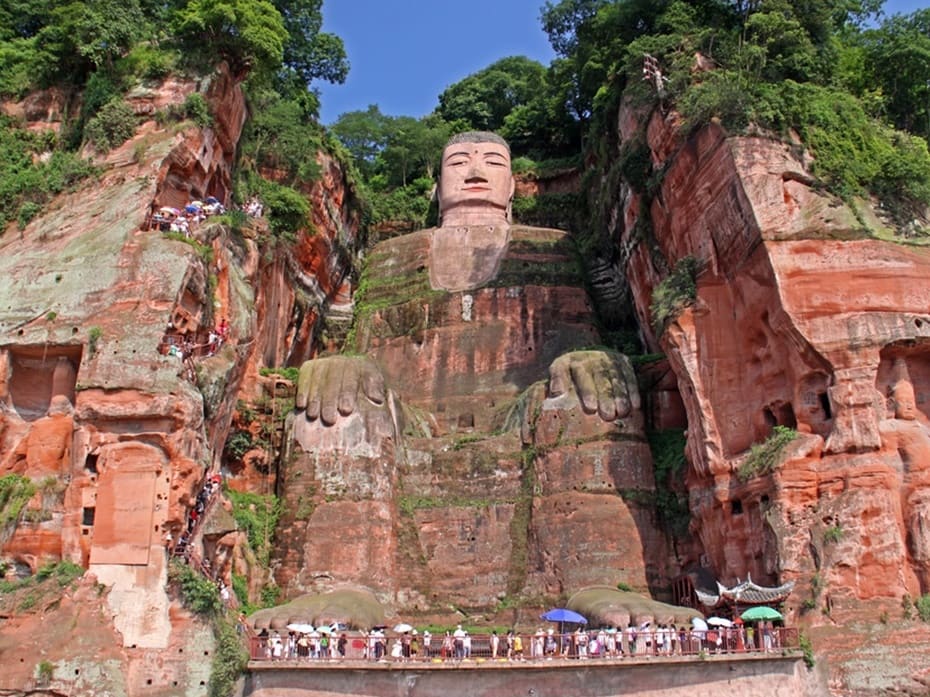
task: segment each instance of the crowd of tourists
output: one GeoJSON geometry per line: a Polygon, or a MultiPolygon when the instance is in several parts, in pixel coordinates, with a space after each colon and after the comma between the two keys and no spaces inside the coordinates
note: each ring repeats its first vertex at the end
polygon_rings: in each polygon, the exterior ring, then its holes
{"type": "Polygon", "coordinates": [[[209,196],[204,201],[198,200],[191,200],[181,209],[170,206],[157,207],[157,203],[152,205],[148,222],[147,229],[157,229],[163,232],[173,232],[180,233],[189,238],[194,227],[209,217],[226,213],[226,207],[215,197],[209,196]]]}
{"type": "Polygon", "coordinates": [[[227,320],[224,318],[205,334],[201,335],[202,341],[196,341],[196,337],[189,334],[181,334],[173,332],[170,325],[157,350],[163,355],[179,358],[187,378],[192,382],[196,381],[196,366],[193,360],[197,357],[211,357],[227,342],[229,335],[229,325],[227,320]]]}
{"type": "Polygon", "coordinates": [[[756,652],[771,652],[796,645],[797,631],[773,626],[771,622],[759,622],[755,627],[738,625],[704,630],[672,625],[613,627],[557,633],[554,629],[538,629],[533,635],[513,632],[472,635],[460,625],[436,637],[428,631],[385,632],[385,628],[375,628],[368,632],[338,633],[338,629],[323,627],[308,632],[264,630],[252,638],[251,656],[256,660],[286,661],[351,659],[382,662],[508,661],[574,659],[638,658],[756,652]]]}

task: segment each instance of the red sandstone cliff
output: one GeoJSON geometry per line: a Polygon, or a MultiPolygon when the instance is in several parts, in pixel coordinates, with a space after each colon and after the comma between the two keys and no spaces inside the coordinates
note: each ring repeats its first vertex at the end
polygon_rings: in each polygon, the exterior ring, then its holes
{"type": "MultiPolygon", "coordinates": [[[[304,235],[287,251],[263,248],[260,226],[240,239],[223,228],[204,226],[196,236],[214,251],[208,262],[189,246],[141,228],[150,204],[178,205],[195,196],[226,195],[245,108],[238,86],[221,73],[203,88],[218,115],[214,127],[170,132],[147,120],[135,138],[102,159],[102,180],[61,198],[22,232],[0,236],[0,472],[61,481],[28,504],[34,512],[0,548],[22,573],[59,558],[84,564],[107,589],[98,597],[91,576],[69,596],[3,626],[1,688],[23,689],[40,654],[86,672],[103,651],[127,690],[148,680],[197,688],[204,667],[178,652],[189,646],[211,650],[212,639],[165,595],[164,533],[178,533],[205,472],[222,464],[234,488],[259,489],[269,463],[260,452],[236,462],[222,456],[230,427],[259,428],[234,413],[238,397],[257,402],[277,389],[258,369],[299,364],[319,351],[323,321],[345,318],[352,303],[348,266],[357,244],[356,223],[347,209],[344,178],[337,164],[321,154],[322,179],[309,191],[317,235],[304,235]],[[195,334],[224,317],[231,325],[230,342],[215,356],[199,360],[196,385],[176,359],[156,352],[166,332],[195,334]],[[81,649],[41,654],[41,622],[69,625],[88,640],[81,649]]],[[[821,637],[836,691],[867,691],[865,673],[887,675],[891,689],[909,690],[920,684],[917,650],[927,633],[898,623],[902,598],[930,591],[927,405],[930,283],[923,249],[902,246],[864,205],[857,211],[815,189],[798,149],[763,137],[731,137],[713,125],[684,140],[672,120],[655,114],[647,130],[655,164],[666,170],[658,195],[648,201],[627,190],[617,204],[634,306],[651,346],[667,352],[687,413],[691,523],[708,565],[726,582],[751,573],[758,582],[798,581],[791,610],[821,637]],[[650,296],[667,269],[655,267],[656,250],[669,268],[686,255],[699,259],[698,299],[657,338],[650,328],[650,296]],[[742,480],[736,475],[751,444],[764,440],[777,424],[795,427],[802,434],[774,472],[742,480]],[[837,635],[836,623],[884,612],[904,647],[863,667],[854,656],[872,628],[837,635]],[[634,238],[635,222],[648,211],[657,248],[634,238]],[[907,383],[917,411],[906,412],[907,383]]],[[[288,462],[284,477],[304,477],[284,494],[290,512],[280,530],[278,578],[297,591],[345,579],[382,586],[403,608],[432,608],[447,598],[488,608],[517,590],[551,597],[582,584],[619,579],[645,588],[693,558],[674,558],[647,507],[617,494],[654,490],[638,400],[625,421],[626,439],[535,385],[520,428],[468,440],[475,426],[491,431],[491,416],[468,384],[446,416],[415,424],[403,461],[358,455],[355,460],[309,452],[288,462]],[[525,478],[523,452],[533,452],[533,479],[525,478]]],[[[462,305],[448,301],[442,317],[459,336],[434,357],[408,357],[424,374],[442,365],[442,379],[455,380],[470,339],[462,305]]],[[[223,551],[223,573],[248,571],[228,519],[218,514],[210,533],[223,551]]],[[[132,98],[140,115],[182,100],[197,84],[175,83],[132,98]]],[[[403,350],[385,338],[360,338],[402,380],[403,350]]],[[[415,338],[424,333],[415,307],[409,312],[377,312],[370,327],[399,324],[415,338]]],[[[493,306],[514,317],[524,299],[495,288],[477,297],[478,311],[493,306]]],[[[53,100],[32,99],[23,113],[54,124],[53,100]]],[[[478,354],[487,365],[509,348],[486,337],[478,354]]],[[[570,298],[579,315],[589,311],[576,293],[533,289],[545,298],[570,298]]],[[[410,392],[413,407],[434,407],[444,392],[410,392]]],[[[94,683],[75,681],[57,687],[93,695],[94,683]]],[[[674,390],[663,382],[656,403],[675,406],[674,390]]],[[[620,130],[628,137],[637,119],[624,112],[620,130]]]]}
{"type": "MultiPolygon", "coordinates": [[[[231,168],[247,110],[240,86],[222,69],[200,83],[169,81],[157,89],[132,92],[129,100],[142,121],[134,138],[98,159],[100,178],[58,198],[20,234],[9,230],[0,241],[0,475],[19,473],[42,485],[27,507],[31,512],[0,545],[9,572],[23,576],[52,561],[67,560],[88,568],[102,591],[92,609],[99,619],[80,628],[82,645],[106,644],[116,692],[135,694],[144,685],[158,685],[163,694],[203,690],[210,659],[196,660],[184,647],[209,657],[214,639],[166,594],[165,536],[176,539],[186,527],[189,508],[209,469],[218,469],[239,393],[259,397],[258,368],[299,363],[311,355],[323,308],[345,302],[344,281],[355,245],[356,226],[347,205],[344,177],[337,163],[322,153],[318,159],[324,175],[306,193],[311,202],[314,231],[299,235],[293,251],[270,245],[260,222],[239,235],[205,221],[193,233],[205,254],[146,225],[150,210],[212,195],[228,202],[231,168]],[[196,90],[205,94],[214,116],[212,127],[165,127],[145,118],[196,90]],[[229,341],[215,356],[198,355],[193,373],[163,349],[167,340],[204,342],[207,331],[224,318],[230,324],[229,341]]],[[[0,688],[18,690],[30,685],[41,657],[89,676],[99,656],[48,640],[50,608],[42,605],[3,626],[0,688]]],[[[245,559],[224,549],[235,526],[221,516],[209,528],[226,567],[219,570],[227,580],[233,559],[246,574],[245,559]]],[[[60,111],[38,108],[55,100],[28,99],[24,113],[34,128],[57,127],[60,111]]],[[[56,686],[75,694],[100,694],[101,681],[70,677],[56,686]]],[[[74,603],[54,604],[55,617],[74,603]]]]}
{"type": "MultiPolygon", "coordinates": [[[[705,552],[704,563],[727,583],[750,575],[758,582],[797,581],[789,606],[791,620],[827,627],[856,621],[901,618],[902,599],[930,592],[927,502],[930,497],[930,432],[928,428],[930,252],[897,237],[863,200],[854,207],[815,187],[806,152],[766,136],[731,136],[713,124],[685,138],[673,116],[654,112],[645,127],[655,169],[665,173],[651,201],[627,190],[616,205],[624,230],[618,244],[630,251],[626,268],[637,314],[651,345],[666,351],[687,410],[691,526],[705,552]],[[651,297],[665,273],[686,256],[698,260],[697,297],[658,337],[652,332],[651,297]],[[740,474],[751,445],[767,440],[776,425],[798,429],[799,437],[786,448],[783,462],[768,473],[740,474]],[[635,242],[634,228],[641,217],[649,216],[654,242],[635,242]]],[[[921,682],[914,652],[903,647],[869,668],[886,688],[909,690],[921,682]]],[[[840,690],[860,688],[847,681],[850,655],[843,654],[830,664],[835,687],[840,690]]],[[[638,115],[622,110],[619,128],[625,138],[642,125],[638,115]]],[[[830,653],[836,634],[815,631],[818,649],[830,653]]],[[[887,627],[878,642],[891,640],[900,631],[887,627]]]]}

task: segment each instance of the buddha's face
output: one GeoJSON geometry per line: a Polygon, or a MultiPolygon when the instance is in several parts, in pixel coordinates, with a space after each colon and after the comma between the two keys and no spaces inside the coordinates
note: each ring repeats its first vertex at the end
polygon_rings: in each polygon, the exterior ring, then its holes
{"type": "Polygon", "coordinates": [[[892,395],[895,407],[895,414],[896,418],[904,420],[914,420],[916,417],[916,403],[914,391],[911,385],[906,382],[900,382],[895,385],[892,395]]]}
{"type": "Polygon", "coordinates": [[[471,224],[485,221],[474,218],[499,218],[505,222],[508,207],[514,191],[514,183],[508,149],[502,144],[492,142],[464,143],[448,145],[443,152],[439,188],[439,202],[443,225],[471,224]]]}

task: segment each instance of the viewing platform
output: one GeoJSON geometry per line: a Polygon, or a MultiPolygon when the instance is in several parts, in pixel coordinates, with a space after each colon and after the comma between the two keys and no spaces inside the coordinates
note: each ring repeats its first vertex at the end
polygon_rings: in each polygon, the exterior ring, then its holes
{"type": "Polygon", "coordinates": [[[592,659],[546,658],[533,660],[477,659],[397,662],[390,660],[372,661],[353,659],[305,661],[288,660],[278,661],[254,660],[249,663],[242,697],[331,697],[335,696],[406,697],[446,697],[450,695],[492,697],[527,695],[534,697],[618,697],[622,695],[717,697],[722,694],[744,694],[756,697],[775,697],[804,693],[804,684],[809,679],[799,649],[781,649],[777,652],[756,652],[680,655],[655,655],[592,659]]]}

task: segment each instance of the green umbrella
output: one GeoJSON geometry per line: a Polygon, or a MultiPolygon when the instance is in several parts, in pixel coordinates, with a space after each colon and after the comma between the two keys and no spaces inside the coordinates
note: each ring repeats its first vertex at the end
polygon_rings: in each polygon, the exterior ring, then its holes
{"type": "Polygon", "coordinates": [[[783,619],[782,615],[776,610],[766,606],[757,606],[749,609],[741,614],[741,618],[745,621],[768,620],[779,620],[783,619]]]}

